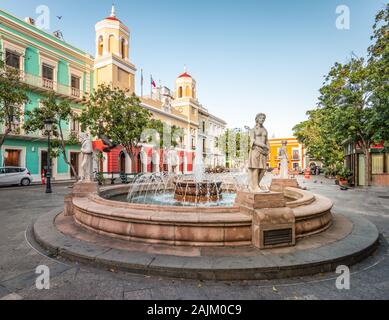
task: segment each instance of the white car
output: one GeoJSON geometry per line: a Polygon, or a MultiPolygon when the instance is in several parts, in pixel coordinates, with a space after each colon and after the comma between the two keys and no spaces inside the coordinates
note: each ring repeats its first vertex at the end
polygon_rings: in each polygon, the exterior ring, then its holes
{"type": "Polygon", "coordinates": [[[0,167],[0,185],[16,185],[29,186],[33,180],[31,175],[28,169],[27,168],[19,167],[0,167]]]}

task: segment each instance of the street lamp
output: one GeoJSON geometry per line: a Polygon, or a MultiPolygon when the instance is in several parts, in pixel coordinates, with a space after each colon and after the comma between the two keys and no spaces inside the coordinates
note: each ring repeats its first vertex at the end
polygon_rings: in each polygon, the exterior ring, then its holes
{"type": "Polygon", "coordinates": [[[51,119],[46,119],[44,122],[45,130],[47,131],[48,137],[48,144],[47,161],[46,180],[46,193],[52,193],[51,184],[51,152],[50,137],[53,126],[54,121],[51,119]]]}

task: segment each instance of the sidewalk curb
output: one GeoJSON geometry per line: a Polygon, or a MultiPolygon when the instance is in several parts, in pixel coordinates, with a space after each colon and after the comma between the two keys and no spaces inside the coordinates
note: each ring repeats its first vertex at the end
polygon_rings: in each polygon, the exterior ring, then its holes
{"type": "Polygon", "coordinates": [[[52,254],[71,260],[105,268],[113,268],[139,274],[203,280],[265,280],[312,275],[320,273],[333,271],[340,265],[351,265],[360,261],[373,253],[379,244],[379,233],[374,224],[361,217],[353,215],[345,215],[355,224],[352,233],[343,240],[317,248],[305,250],[301,252],[278,254],[270,254],[254,256],[211,256],[187,257],[127,251],[108,247],[104,247],[72,238],[61,233],[54,227],[54,221],[60,211],[56,210],[40,216],[33,226],[33,235],[37,242],[52,254]]]}

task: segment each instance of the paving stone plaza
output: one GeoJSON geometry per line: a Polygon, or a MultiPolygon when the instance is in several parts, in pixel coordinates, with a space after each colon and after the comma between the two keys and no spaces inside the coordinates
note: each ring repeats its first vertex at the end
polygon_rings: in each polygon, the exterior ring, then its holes
{"type": "Polygon", "coordinates": [[[55,193],[47,197],[41,185],[23,189],[24,198],[19,197],[20,188],[2,188],[0,192],[5,196],[0,199],[1,215],[1,248],[1,262],[0,295],[2,299],[168,299],[176,300],[187,299],[265,299],[298,300],[333,299],[387,299],[389,295],[389,281],[387,271],[389,267],[388,247],[389,219],[389,200],[386,196],[388,192],[387,188],[375,188],[340,191],[333,181],[321,177],[306,181],[301,179],[300,184],[313,192],[330,198],[335,202],[334,211],[347,215],[350,214],[364,218],[376,225],[380,233],[380,245],[370,257],[351,267],[350,290],[339,290],[336,286],[336,279],[339,275],[334,272],[322,273],[310,276],[273,280],[212,281],[206,280],[195,280],[143,275],[120,271],[114,268],[96,267],[48,255],[39,246],[31,235],[32,222],[42,215],[42,210],[49,212],[61,208],[64,195],[69,192],[69,185],[54,185],[55,193]],[[50,290],[40,290],[36,288],[36,268],[40,265],[47,265],[50,270],[50,290]]]}
{"type": "MultiPolygon", "coordinates": [[[[126,314],[135,319],[189,318],[243,319],[253,311],[258,319],[276,299],[278,307],[270,309],[272,319],[283,311],[293,315],[292,307],[278,308],[280,303],[298,308],[296,314],[312,314],[293,300],[350,300],[357,304],[361,300],[387,301],[389,294],[389,0],[349,1],[344,5],[337,0],[307,0],[184,1],[57,1],[4,1],[0,9],[0,303],[55,300],[92,301],[99,306],[84,309],[111,317],[113,309],[100,300],[125,301],[126,314]]],[[[333,308],[315,308],[313,314],[336,314],[333,308]]],[[[53,314],[71,312],[74,318],[74,308],[57,308],[53,314]]],[[[14,312],[33,309],[11,307],[14,312]]],[[[371,315],[377,308],[363,308],[371,315]]],[[[347,313],[358,308],[343,308],[347,313]]]]}

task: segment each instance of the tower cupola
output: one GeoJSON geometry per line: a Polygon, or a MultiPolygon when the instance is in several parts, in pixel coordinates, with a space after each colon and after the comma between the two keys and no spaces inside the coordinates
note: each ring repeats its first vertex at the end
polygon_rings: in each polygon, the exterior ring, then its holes
{"type": "Polygon", "coordinates": [[[102,83],[111,84],[125,90],[129,90],[132,94],[136,88],[134,87],[136,67],[130,62],[129,54],[130,48],[130,32],[127,26],[118,19],[116,9],[112,4],[111,13],[108,17],[98,22],[95,26],[96,36],[96,50],[95,69],[97,85],[102,83]]]}
{"type": "Polygon", "coordinates": [[[178,99],[197,99],[196,86],[196,82],[193,78],[187,71],[186,66],[184,69],[184,73],[183,73],[176,79],[175,86],[175,98],[178,99]]]}

